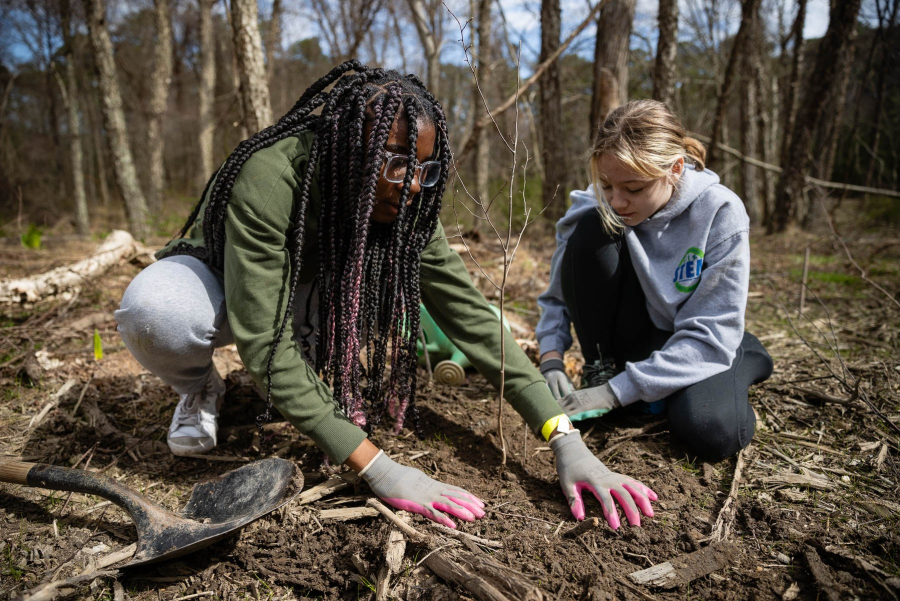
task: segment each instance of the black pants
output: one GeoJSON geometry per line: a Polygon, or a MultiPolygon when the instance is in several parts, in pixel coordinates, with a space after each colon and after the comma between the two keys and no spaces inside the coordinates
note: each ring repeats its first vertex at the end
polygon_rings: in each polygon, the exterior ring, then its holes
{"type": "MultiPolygon", "coordinates": [[[[590,212],[581,218],[568,242],[561,266],[563,296],[586,362],[591,363],[599,358],[614,359],[618,370],[623,370],[626,362],[640,362],[662,348],[673,332],[658,329],[653,323],[646,308],[646,299],[632,264],[627,245],[622,236],[611,236],[606,233],[596,212],[590,212]]],[[[726,371],[678,391],[666,398],[666,409],[672,435],[690,449],[692,453],[704,461],[716,462],[735,454],[749,443],[755,431],[755,415],[748,401],[748,386],[770,378],[773,368],[771,357],[756,337],[746,331],[731,367],[726,371]]]]}

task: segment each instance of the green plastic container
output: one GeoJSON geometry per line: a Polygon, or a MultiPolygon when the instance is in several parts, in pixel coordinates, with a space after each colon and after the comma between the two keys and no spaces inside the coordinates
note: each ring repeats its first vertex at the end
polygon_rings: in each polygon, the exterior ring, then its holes
{"type": "MultiPolygon", "coordinates": [[[[454,385],[462,385],[465,381],[465,369],[472,366],[461,350],[455,346],[437,325],[423,304],[420,304],[420,322],[426,345],[435,380],[440,383],[454,385]]],[[[420,365],[425,365],[425,357],[421,337],[417,344],[418,357],[420,365]]],[[[500,309],[491,304],[491,309],[500,320],[500,309]]],[[[504,319],[504,325],[507,331],[511,331],[508,322],[504,319]]]]}

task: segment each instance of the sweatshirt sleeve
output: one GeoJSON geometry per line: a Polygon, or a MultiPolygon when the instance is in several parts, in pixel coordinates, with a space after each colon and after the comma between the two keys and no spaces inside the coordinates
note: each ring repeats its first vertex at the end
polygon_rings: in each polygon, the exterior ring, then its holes
{"type": "Polygon", "coordinates": [[[538,304],[541,310],[541,316],[536,329],[536,337],[539,344],[541,355],[550,351],[557,351],[563,353],[571,347],[573,341],[570,326],[571,320],[564,302],[561,281],[561,266],[568,242],[580,218],[586,213],[593,210],[598,206],[591,188],[583,191],[574,191],[569,195],[572,203],[563,218],[559,220],[556,226],[556,248],[551,259],[549,284],[547,290],[538,297],[538,304]]]}
{"type": "MultiPolygon", "coordinates": [[[[422,299],[435,323],[463,353],[477,370],[498,390],[500,385],[500,323],[483,296],[475,287],[460,256],[450,248],[445,236],[443,227],[439,224],[434,236],[424,250],[421,260],[422,299]]],[[[505,398],[525,420],[533,431],[538,432],[547,420],[564,412],[550,392],[545,381],[516,342],[511,333],[505,337],[506,360],[505,371],[505,398]]]]}
{"type": "MultiPolygon", "coordinates": [[[[239,353],[253,379],[263,391],[268,386],[267,363],[286,309],[291,268],[285,235],[292,227],[291,217],[302,171],[306,163],[305,153],[293,159],[279,153],[262,151],[253,155],[244,166],[236,180],[227,210],[224,273],[227,314],[239,353]]],[[[331,391],[303,359],[300,350],[293,339],[292,320],[288,320],[282,340],[277,349],[271,372],[272,402],[289,422],[306,434],[336,463],[343,463],[367,436],[346,418],[332,397],[331,391]]]]}
{"type": "Polygon", "coordinates": [[[661,350],[653,352],[648,359],[635,363],[627,363],[625,371],[610,379],[610,385],[623,406],[639,400],[651,402],[664,398],[679,390],[729,369],[743,337],[745,311],[749,286],[750,255],[748,230],[742,230],[717,243],[704,254],[701,282],[675,314],[674,333],[661,350]]]}

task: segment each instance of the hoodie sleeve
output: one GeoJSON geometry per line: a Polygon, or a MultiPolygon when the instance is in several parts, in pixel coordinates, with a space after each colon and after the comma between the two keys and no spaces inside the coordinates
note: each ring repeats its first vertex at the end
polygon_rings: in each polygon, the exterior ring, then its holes
{"type": "Polygon", "coordinates": [[[610,385],[623,406],[639,400],[651,402],[664,398],[679,390],[725,371],[730,367],[743,336],[745,311],[749,286],[749,231],[743,229],[708,248],[703,259],[702,277],[698,286],[677,312],[674,321],[675,332],[661,350],[653,352],[648,359],[635,363],[626,363],[626,370],[610,380],[610,385]]]}
{"type": "Polygon", "coordinates": [[[586,190],[573,191],[570,195],[572,204],[563,218],[559,220],[556,226],[556,249],[551,259],[550,280],[547,290],[538,297],[538,304],[541,310],[541,316],[536,329],[536,337],[538,341],[541,355],[550,351],[566,352],[573,343],[570,326],[571,321],[563,299],[560,271],[568,240],[582,216],[597,207],[597,201],[590,187],[586,190]]]}

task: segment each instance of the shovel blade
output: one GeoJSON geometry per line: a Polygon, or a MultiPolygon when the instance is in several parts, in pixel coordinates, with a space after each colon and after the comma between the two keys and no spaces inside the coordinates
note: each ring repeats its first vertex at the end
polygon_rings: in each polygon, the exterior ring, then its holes
{"type": "Polygon", "coordinates": [[[214,543],[230,535],[240,528],[288,503],[303,489],[303,475],[293,463],[279,458],[267,458],[241,467],[209,481],[195,485],[190,499],[179,517],[163,511],[147,513],[147,519],[135,519],[138,535],[138,547],[132,561],[122,567],[131,567],[181,556],[214,543]]]}

